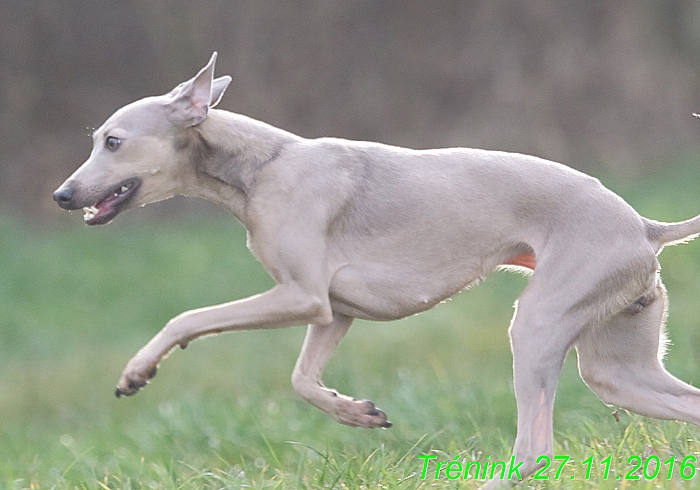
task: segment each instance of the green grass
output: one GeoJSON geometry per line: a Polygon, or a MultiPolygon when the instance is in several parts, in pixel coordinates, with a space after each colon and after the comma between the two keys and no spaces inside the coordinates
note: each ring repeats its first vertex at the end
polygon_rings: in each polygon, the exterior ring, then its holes
{"type": "MultiPolygon", "coordinates": [[[[425,480],[421,479],[422,455],[435,455],[439,461],[508,460],[515,435],[516,412],[506,331],[515,299],[528,280],[514,274],[496,273],[482,284],[427,313],[392,323],[356,322],[327,368],[325,382],[348,395],[371,399],[387,412],[395,426],[389,430],[362,430],[341,426],[299,399],[288,381],[305,332],[303,328],[237,333],[201,340],[165,359],[154,382],[133,398],[116,400],[112,391],[126,361],[173,316],[187,309],[235,299],[265,290],[272,283],[245,248],[245,231],[229,217],[194,218],[162,223],[147,209],[140,220],[131,212],[108,227],[88,229],[76,215],[66,223],[37,225],[5,216],[0,226],[0,489],[196,488],[478,488],[473,480],[434,479],[435,466],[432,461],[425,480]]],[[[696,488],[700,475],[686,483],[677,471],[684,457],[700,455],[699,430],[685,424],[656,421],[621,412],[618,419],[580,382],[573,355],[564,366],[555,407],[555,454],[570,456],[558,482],[527,482],[533,488],[696,488]],[[631,466],[626,462],[633,456],[676,462],[672,480],[666,481],[668,463],[652,481],[617,481],[631,466]],[[609,481],[603,481],[604,460],[611,457],[609,481]],[[589,478],[582,461],[593,456],[589,478]]],[[[700,385],[700,328],[700,246],[700,242],[668,249],[660,256],[671,301],[668,327],[672,341],[666,367],[684,380],[700,385]]],[[[700,212],[700,167],[695,159],[634,182],[604,181],[646,216],[662,220],[680,220],[700,212]]],[[[556,467],[545,474],[552,480],[556,467]]]]}

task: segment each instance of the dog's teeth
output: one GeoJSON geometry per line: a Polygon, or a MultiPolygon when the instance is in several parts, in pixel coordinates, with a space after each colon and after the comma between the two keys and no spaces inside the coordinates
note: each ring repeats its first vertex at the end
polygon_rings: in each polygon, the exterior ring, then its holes
{"type": "Polygon", "coordinates": [[[120,187],[122,188],[120,189],[122,193],[126,192],[129,189],[128,186],[124,185],[120,187]]]}
{"type": "Polygon", "coordinates": [[[92,219],[99,211],[96,206],[92,206],[88,207],[84,207],[83,210],[85,214],[84,215],[84,221],[88,221],[92,219]]]}

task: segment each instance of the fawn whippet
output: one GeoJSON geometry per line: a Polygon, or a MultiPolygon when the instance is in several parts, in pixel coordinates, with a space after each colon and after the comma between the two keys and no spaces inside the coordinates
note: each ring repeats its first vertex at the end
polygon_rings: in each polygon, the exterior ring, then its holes
{"type": "Polygon", "coordinates": [[[595,179],[560,164],[520,154],[462,148],[418,150],[331,138],[306,139],[244,116],[215,108],[232,78],[213,78],[216,53],[195,77],[162,96],[147,97],[117,110],[93,135],[94,145],[89,159],[55,191],[53,198],[66,210],[84,209],[87,225],[105,224],[124,210],[180,194],[201,197],[222,205],[244,224],[248,233],[247,246],[277,283],[270,291],[241,300],[186,312],[174,318],[129,361],[119,381],[116,395],[133,395],[153,377],[161,360],[178,345],[184,347],[194,339],[227,331],[309,325],[291,383],[303,398],[342,424],[370,428],[391,426],[385,414],[370,402],[342,395],[321,383],[322,369],[355,318],[389,321],[427,310],[499,267],[510,266],[534,272],[519,299],[510,329],[518,419],[514,454],[525,476],[536,469],[539,455],[552,455],[552,413],[557,379],[567,352],[574,346],[582,379],[604,402],[650,417],[681,420],[700,425],[700,391],[670,375],[663,366],[666,293],[659,276],[658,253],[669,243],[687,240],[700,232],[700,216],[680,223],[662,223],[641,217],[629,205],[595,179]]]}

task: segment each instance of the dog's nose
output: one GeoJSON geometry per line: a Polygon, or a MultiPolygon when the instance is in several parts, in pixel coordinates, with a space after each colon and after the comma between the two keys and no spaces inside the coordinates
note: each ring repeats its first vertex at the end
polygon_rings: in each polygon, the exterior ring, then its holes
{"type": "Polygon", "coordinates": [[[70,187],[63,187],[56,190],[53,194],[53,199],[57,202],[59,206],[66,209],[69,208],[74,197],[75,193],[74,189],[70,187]]]}

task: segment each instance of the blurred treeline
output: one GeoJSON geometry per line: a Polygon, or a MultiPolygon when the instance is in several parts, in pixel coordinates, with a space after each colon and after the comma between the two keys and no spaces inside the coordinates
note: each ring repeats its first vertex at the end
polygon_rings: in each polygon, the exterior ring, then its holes
{"type": "Polygon", "coordinates": [[[256,0],[246,1],[0,0],[0,203],[2,209],[35,213],[54,212],[49,193],[87,157],[91,143],[87,135],[118,107],[140,97],[167,91],[203,66],[214,49],[219,51],[218,74],[231,74],[234,79],[220,107],[253,116],[307,137],[327,135],[380,141],[414,147],[475,146],[531,153],[589,170],[636,174],[664,165],[684,153],[697,153],[700,124],[690,114],[700,108],[700,3],[696,0],[256,0]]]}

